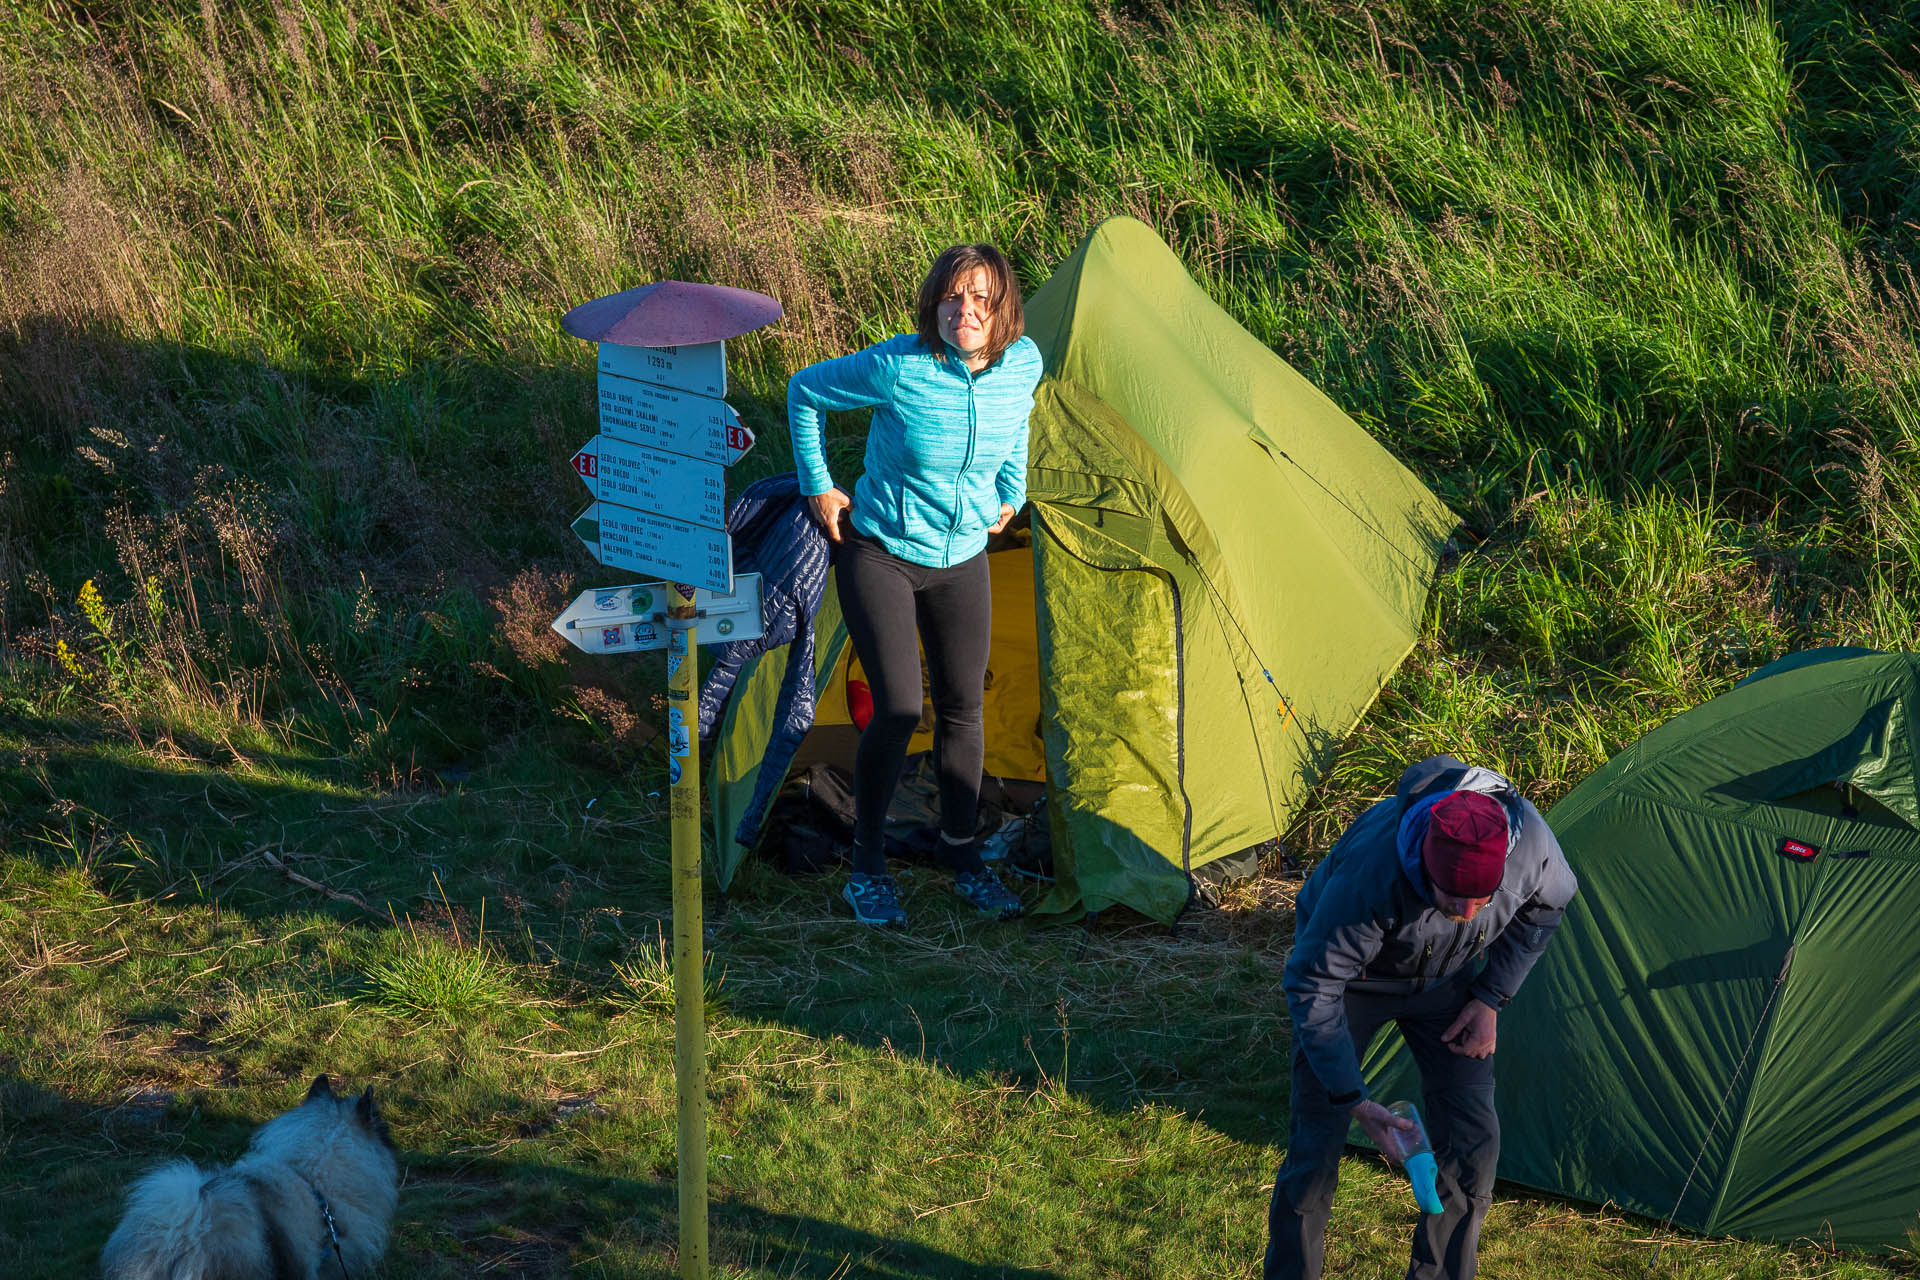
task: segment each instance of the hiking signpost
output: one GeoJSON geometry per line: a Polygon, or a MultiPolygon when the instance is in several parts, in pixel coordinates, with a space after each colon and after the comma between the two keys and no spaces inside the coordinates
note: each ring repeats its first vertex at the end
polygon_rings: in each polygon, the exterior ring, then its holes
{"type": "MultiPolygon", "coordinates": [[[[668,642],[667,612],[674,593],[669,582],[650,582],[610,588],[594,588],[581,593],[551,625],[553,630],[582,651],[593,653],[642,651],[665,648],[668,642]]],[[[696,630],[694,644],[721,644],[757,638],[764,632],[760,574],[737,574],[731,594],[695,588],[696,630]]]]}
{"type": "Polygon", "coordinates": [[[601,564],[668,579],[584,591],[551,626],[579,649],[601,653],[667,649],[676,1051],[679,1265],[681,1280],[703,1280],[707,1273],[706,1106],[702,892],[696,645],[757,638],[763,631],[760,575],[735,575],[725,518],[724,469],[752,447],[753,438],[727,403],[724,342],[781,318],[780,303],[761,293],[721,286],[665,280],[596,299],[569,310],[560,322],[568,334],[597,343],[600,434],[574,454],[573,467],[594,499],[571,526],[601,564]]]}

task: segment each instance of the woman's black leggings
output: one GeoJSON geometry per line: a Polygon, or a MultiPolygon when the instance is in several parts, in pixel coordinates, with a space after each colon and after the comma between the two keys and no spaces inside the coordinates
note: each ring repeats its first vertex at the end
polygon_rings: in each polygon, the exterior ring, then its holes
{"type": "Polygon", "coordinates": [[[939,790],[941,832],[951,840],[970,840],[975,828],[984,761],[983,700],[991,628],[991,591],[986,552],[945,569],[919,566],[891,555],[880,543],[843,525],[844,541],[834,567],[838,596],[854,649],[868,678],[875,714],[859,739],[853,781],[856,815],[854,869],[873,875],[884,870],[884,821],[923,707],[920,649],[923,645],[935,716],[933,756],[939,790]]]}

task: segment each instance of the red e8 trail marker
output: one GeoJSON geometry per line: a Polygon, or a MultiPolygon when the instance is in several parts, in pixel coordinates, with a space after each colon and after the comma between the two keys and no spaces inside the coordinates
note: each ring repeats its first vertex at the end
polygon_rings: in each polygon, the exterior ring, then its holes
{"type": "Polygon", "coordinates": [[[660,579],[584,591],[551,626],[569,642],[589,653],[666,648],[674,946],[679,1237],[679,1273],[683,1280],[703,1280],[707,1273],[706,1104],[702,892],[696,645],[756,638],[763,632],[760,576],[735,574],[725,522],[725,468],[749,451],[755,440],[726,401],[725,342],[780,319],[781,304],[762,293],[716,285],[664,280],[593,300],[569,310],[560,322],[568,334],[598,344],[599,434],[573,455],[573,467],[593,499],[571,526],[600,563],[660,579]]]}

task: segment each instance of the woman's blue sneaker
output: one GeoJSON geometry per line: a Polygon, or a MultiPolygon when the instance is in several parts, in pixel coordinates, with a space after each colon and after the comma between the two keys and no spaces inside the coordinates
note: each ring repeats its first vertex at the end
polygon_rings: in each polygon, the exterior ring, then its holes
{"type": "Polygon", "coordinates": [[[954,882],[954,892],[977,908],[982,915],[999,920],[1013,919],[1024,914],[1024,906],[1020,899],[1008,889],[989,871],[957,872],[954,882]]]}
{"type": "Polygon", "coordinates": [[[890,875],[852,872],[841,896],[852,906],[856,920],[870,926],[904,928],[907,922],[906,914],[900,905],[897,883],[890,875]]]}

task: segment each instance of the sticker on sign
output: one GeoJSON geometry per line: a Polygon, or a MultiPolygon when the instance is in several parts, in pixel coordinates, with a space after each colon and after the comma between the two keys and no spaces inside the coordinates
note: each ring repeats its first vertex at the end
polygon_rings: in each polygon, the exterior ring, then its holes
{"type": "MultiPolygon", "coordinates": [[[[620,652],[666,648],[668,641],[666,612],[673,600],[669,583],[648,582],[583,591],[550,626],[576,648],[593,653],[620,652]]],[[[693,604],[697,612],[695,643],[711,645],[754,639],[763,634],[762,578],[757,572],[735,575],[731,593],[696,588],[693,604]]]]}
{"type": "Polygon", "coordinates": [[[711,397],[723,397],[726,393],[724,342],[715,342],[673,347],[639,347],[603,342],[598,344],[598,371],[711,397]]]}
{"type": "Polygon", "coordinates": [[[725,524],[725,473],[722,465],[602,436],[588,442],[572,459],[573,466],[591,492],[604,501],[716,529],[725,524]]]}
{"type": "Polygon", "coordinates": [[[597,500],[573,521],[572,528],[601,563],[721,591],[731,590],[731,541],[724,532],[597,500]]]}
{"type": "Polygon", "coordinates": [[[630,378],[602,372],[598,382],[601,433],[654,448],[729,465],[737,461],[754,445],[754,438],[731,406],[715,398],[657,386],[630,378]]]}

